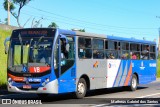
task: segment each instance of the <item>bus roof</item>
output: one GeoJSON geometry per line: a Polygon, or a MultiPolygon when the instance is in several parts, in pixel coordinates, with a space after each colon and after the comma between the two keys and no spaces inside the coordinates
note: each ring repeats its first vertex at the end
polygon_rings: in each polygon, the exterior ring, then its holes
{"type": "Polygon", "coordinates": [[[154,45],[157,43],[153,41],[142,40],[133,38],[127,38],[115,36],[106,35],[102,34],[88,33],[85,32],[75,31],[76,33],[76,35],[81,36],[94,37],[107,38],[105,39],[117,41],[131,42],[137,43],[150,44],[154,45]]]}
{"type": "Polygon", "coordinates": [[[107,38],[110,40],[114,40],[117,41],[115,40],[120,41],[124,41],[129,42],[140,43],[147,44],[151,44],[155,45],[157,43],[153,41],[142,40],[133,38],[127,38],[114,36],[109,36],[108,34],[107,38]]]}
{"type": "Polygon", "coordinates": [[[81,36],[94,37],[106,38],[107,36],[103,34],[88,33],[86,32],[75,31],[76,33],[76,35],[81,36]]]}

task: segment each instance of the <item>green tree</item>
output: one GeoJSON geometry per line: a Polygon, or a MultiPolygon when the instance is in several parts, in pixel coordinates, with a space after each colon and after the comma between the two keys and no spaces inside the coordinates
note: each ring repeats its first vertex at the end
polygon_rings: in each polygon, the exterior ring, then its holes
{"type": "Polygon", "coordinates": [[[59,27],[55,22],[51,22],[51,23],[48,27],[50,28],[55,27],[53,28],[58,28],[59,27]]]}
{"type": "Polygon", "coordinates": [[[85,32],[85,28],[83,29],[74,29],[76,28],[70,30],[76,31],[85,32]]]}
{"type": "MultiPolygon", "coordinates": [[[[4,1],[3,5],[5,10],[8,11],[8,0],[4,0],[4,1]]],[[[11,2],[9,2],[10,9],[11,13],[15,8],[14,4],[11,2]]]]}
{"type": "MultiPolygon", "coordinates": [[[[10,11],[11,13],[17,21],[17,23],[19,27],[22,27],[19,20],[20,15],[21,11],[22,8],[32,0],[12,0],[12,2],[9,2],[10,6],[10,11]],[[18,11],[16,14],[14,11],[15,9],[15,5],[18,5],[19,9],[18,7],[18,11]]],[[[8,0],[4,0],[4,1],[3,5],[5,10],[8,11],[8,0]]]]}
{"type": "Polygon", "coordinates": [[[82,32],[85,32],[85,29],[81,29],[78,31],[82,32]]]}

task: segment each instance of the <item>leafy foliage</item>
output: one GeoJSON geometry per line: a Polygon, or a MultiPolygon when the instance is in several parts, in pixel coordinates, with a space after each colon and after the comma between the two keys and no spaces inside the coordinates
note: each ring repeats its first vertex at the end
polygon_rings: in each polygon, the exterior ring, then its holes
{"type": "Polygon", "coordinates": [[[7,67],[6,69],[7,65],[7,55],[5,53],[4,43],[3,45],[5,38],[11,35],[11,31],[8,31],[0,29],[0,50],[1,48],[0,55],[0,88],[1,88],[3,84],[4,86],[7,82],[7,67]]]}
{"type": "Polygon", "coordinates": [[[85,32],[85,29],[81,29],[78,31],[82,32],[85,32]]]}
{"type": "MultiPolygon", "coordinates": [[[[8,11],[8,4],[8,0],[4,0],[4,1],[3,5],[5,10],[8,11]]],[[[14,4],[11,2],[9,3],[10,5],[10,11],[13,11],[15,8],[14,4]]]]}
{"type": "MultiPolygon", "coordinates": [[[[14,1],[9,3],[10,5],[10,11],[11,13],[16,19],[19,27],[22,27],[19,21],[19,18],[21,11],[22,8],[32,0],[12,0],[14,1]],[[19,6],[18,12],[16,13],[14,12],[15,8],[15,4],[19,6]]],[[[4,0],[4,1],[3,5],[5,10],[7,11],[8,9],[8,0],[4,0]]]]}
{"type": "Polygon", "coordinates": [[[50,28],[55,27],[53,28],[58,28],[59,27],[55,22],[51,22],[51,23],[48,27],[50,28]]]}

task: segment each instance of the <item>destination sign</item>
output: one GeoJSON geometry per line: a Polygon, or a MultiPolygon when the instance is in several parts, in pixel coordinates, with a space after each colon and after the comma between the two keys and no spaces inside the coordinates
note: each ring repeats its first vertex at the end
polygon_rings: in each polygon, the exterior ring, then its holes
{"type": "Polygon", "coordinates": [[[25,37],[38,37],[42,36],[47,37],[54,37],[55,33],[55,29],[43,28],[31,28],[29,29],[22,29],[14,30],[11,37],[13,38],[17,38],[18,36],[25,37]]]}
{"type": "Polygon", "coordinates": [[[40,31],[21,31],[20,34],[23,35],[47,35],[48,33],[48,31],[44,30],[40,31]]]}

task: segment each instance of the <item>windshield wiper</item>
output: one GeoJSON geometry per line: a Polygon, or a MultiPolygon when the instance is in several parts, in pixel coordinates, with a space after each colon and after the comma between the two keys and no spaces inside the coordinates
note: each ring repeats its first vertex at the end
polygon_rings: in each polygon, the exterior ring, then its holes
{"type": "Polygon", "coordinates": [[[30,54],[29,56],[30,52],[30,47],[33,40],[33,37],[32,39],[31,37],[30,42],[28,50],[29,48],[28,52],[27,63],[27,69],[29,66],[28,67],[29,64],[29,60],[30,54]]]}
{"type": "Polygon", "coordinates": [[[36,45],[37,47],[38,45],[42,39],[43,38],[45,37],[43,36],[41,36],[38,41],[36,45]]]}
{"type": "Polygon", "coordinates": [[[38,39],[37,44],[35,41],[35,44],[33,46],[34,49],[37,49],[40,42],[44,36],[42,36],[38,39]]]}
{"type": "Polygon", "coordinates": [[[18,36],[19,38],[20,44],[23,46],[21,34],[20,36],[20,32],[18,36]]]}

